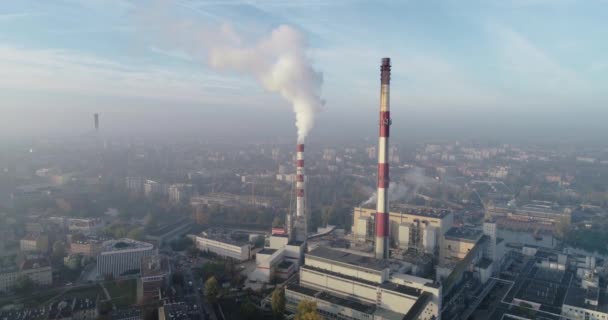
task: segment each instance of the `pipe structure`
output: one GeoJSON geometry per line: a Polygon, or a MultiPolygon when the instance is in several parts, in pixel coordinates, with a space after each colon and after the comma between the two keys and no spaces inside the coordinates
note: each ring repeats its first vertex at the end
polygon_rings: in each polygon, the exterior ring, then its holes
{"type": "Polygon", "coordinates": [[[389,96],[390,86],[390,71],[391,69],[390,58],[383,58],[380,69],[381,73],[381,82],[380,103],[379,126],[378,162],[377,183],[377,207],[375,219],[376,228],[375,229],[376,236],[375,243],[375,256],[379,259],[389,259],[389,212],[388,199],[389,177],[389,165],[388,161],[389,141],[389,128],[391,124],[389,96]]]}
{"type": "Polygon", "coordinates": [[[296,165],[296,216],[299,218],[304,217],[305,213],[304,196],[304,186],[305,182],[304,173],[304,144],[297,144],[296,165]]]}

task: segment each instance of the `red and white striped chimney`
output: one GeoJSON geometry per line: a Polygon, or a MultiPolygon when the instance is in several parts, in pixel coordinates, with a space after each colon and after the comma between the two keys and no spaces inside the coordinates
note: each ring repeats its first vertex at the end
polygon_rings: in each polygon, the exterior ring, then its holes
{"type": "Polygon", "coordinates": [[[296,215],[297,219],[303,219],[305,215],[304,192],[304,186],[305,182],[304,173],[304,144],[297,144],[296,165],[296,215]]]}
{"type": "Polygon", "coordinates": [[[375,219],[376,225],[376,231],[375,254],[377,259],[389,259],[389,214],[388,199],[389,177],[389,165],[388,161],[389,143],[389,128],[391,124],[389,99],[390,81],[390,73],[391,67],[390,62],[390,58],[383,58],[381,68],[381,86],[380,103],[379,126],[378,166],[377,181],[378,190],[377,191],[377,210],[375,219]]]}

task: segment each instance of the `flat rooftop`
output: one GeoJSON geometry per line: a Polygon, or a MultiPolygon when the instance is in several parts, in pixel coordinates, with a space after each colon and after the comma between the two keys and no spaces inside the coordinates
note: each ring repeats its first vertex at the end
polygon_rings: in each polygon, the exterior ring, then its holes
{"type": "Polygon", "coordinates": [[[257,253],[260,254],[267,255],[271,255],[275,253],[278,250],[276,249],[269,248],[265,248],[261,250],[257,253]]]}
{"type": "Polygon", "coordinates": [[[167,274],[170,270],[168,257],[161,255],[156,255],[154,256],[147,256],[142,258],[142,264],[141,271],[142,277],[149,277],[162,275],[167,274]]]}
{"type": "Polygon", "coordinates": [[[358,311],[363,313],[372,314],[376,309],[375,305],[370,304],[366,304],[358,302],[352,299],[344,298],[326,292],[322,292],[316,297],[321,300],[322,300],[338,305],[358,311]]]}
{"type": "Polygon", "coordinates": [[[451,227],[446,233],[444,237],[458,240],[462,240],[470,242],[476,242],[480,239],[483,234],[481,230],[463,227],[451,227]]]}
{"type": "MultiPolygon", "coordinates": [[[[441,219],[452,213],[452,210],[437,208],[416,206],[404,204],[389,204],[389,214],[404,214],[425,217],[441,219]]],[[[361,206],[361,208],[370,209],[375,209],[376,207],[375,203],[372,203],[361,206]]]]}
{"type": "Polygon", "coordinates": [[[570,287],[567,292],[564,303],[571,306],[608,313],[608,298],[605,290],[599,290],[596,288],[592,288],[595,290],[590,290],[577,287],[570,287]],[[599,297],[598,306],[591,305],[585,302],[586,298],[590,298],[593,297],[599,297]]]}
{"type": "Polygon", "coordinates": [[[388,267],[388,263],[382,260],[364,256],[358,255],[352,253],[335,250],[324,247],[318,247],[306,254],[308,256],[329,260],[339,263],[348,264],[356,267],[369,269],[377,271],[382,271],[388,267]]]}
{"type": "Polygon", "coordinates": [[[419,289],[403,285],[397,284],[391,282],[387,282],[382,284],[381,283],[380,287],[386,289],[404,294],[414,297],[419,297],[422,293],[423,292],[419,289]]]}
{"type": "Polygon", "coordinates": [[[125,250],[140,249],[152,249],[153,245],[152,244],[135,240],[126,238],[121,238],[123,239],[105,241],[102,245],[102,252],[116,252],[125,250]]]}

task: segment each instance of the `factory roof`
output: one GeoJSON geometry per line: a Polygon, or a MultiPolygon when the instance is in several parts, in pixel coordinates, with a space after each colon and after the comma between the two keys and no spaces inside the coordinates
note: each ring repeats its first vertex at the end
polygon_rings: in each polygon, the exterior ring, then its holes
{"type": "MultiPolygon", "coordinates": [[[[404,214],[425,217],[441,219],[452,213],[451,210],[428,207],[415,206],[404,204],[391,204],[389,210],[389,214],[404,214]]],[[[362,206],[362,208],[369,209],[375,209],[375,204],[368,204],[362,206]]]]}
{"type": "Polygon", "coordinates": [[[481,230],[463,227],[452,227],[446,232],[445,237],[447,238],[466,241],[469,242],[476,242],[480,239],[483,234],[481,230]]]}
{"type": "Polygon", "coordinates": [[[387,263],[382,260],[341,251],[331,249],[324,247],[318,247],[306,254],[306,256],[310,256],[323,259],[330,260],[334,262],[346,264],[361,268],[369,269],[377,271],[382,271],[388,267],[387,263]]]}
{"type": "Polygon", "coordinates": [[[493,261],[487,258],[484,258],[480,260],[478,264],[479,268],[484,269],[486,269],[491,266],[491,265],[493,261]]]}
{"type": "Polygon", "coordinates": [[[380,284],[376,282],[371,281],[360,278],[342,274],[340,273],[307,265],[300,266],[300,270],[309,270],[327,275],[331,275],[332,276],[350,280],[365,284],[371,286],[379,286],[380,284]]]}
{"type": "Polygon", "coordinates": [[[564,304],[571,306],[608,313],[608,297],[606,296],[606,292],[597,288],[589,288],[593,290],[591,290],[578,287],[570,287],[567,292],[566,296],[564,300],[564,304]],[[586,303],[586,300],[595,300],[596,298],[599,304],[596,306],[586,303]]]}
{"type": "Polygon", "coordinates": [[[407,295],[415,297],[420,297],[422,290],[407,286],[389,282],[387,282],[380,285],[381,288],[407,295]]]}
{"type": "Polygon", "coordinates": [[[364,313],[370,314],[374,312],[376,308],[374,305],[361,303],[351,299],[345,298],[340,297],[326,292],[322,292],[317,296],[317,300],[318,299],[332,303],[364,313]]]}
{"type": "Polygon", "coordinates": [[[432,297],[432,295],[426,292],[421,295],[407,313],[403,318],[403,320],[411,320],[418,319],[420,314],[422,313],[426,306],[430,301],[432,297]]]}
{"type": "Polygon", "coordinates": [[[135,240],[126,238],[121,238],[123,239],[105,241],[102,246],[102,252],[117,252],[125,250],[142,249],[152,249],[153,245],[152,244],[135,240]]]}
{"type": "Polygon", "coordinates": [[[267,255],[271,255],[275,253],[278,250],[276,249],[269,248],[265,248],[261,250],[257,253],[260,254],[267,255]]]}
{"type": "Polygon", "coordinates": [[[288,290],[294,291],[298,293],[313,297],[321,291],[318,291],[318,290],[301,286],[297,284],[288,284],[287,287],[288,290]]]}
{"type": "Polygon", "coordinates": [[[305,243],[302,241],[296,240],[292,240],[288,242],[288,245],[293,246],[300,246],[305,243]]]}
{"type": "Polygon", "coordinates": [[[293,262],[286,260],[284,260],[280,263],[279,263],[277,267],[280,269],[287,269],[293,265],[293,262]]]}

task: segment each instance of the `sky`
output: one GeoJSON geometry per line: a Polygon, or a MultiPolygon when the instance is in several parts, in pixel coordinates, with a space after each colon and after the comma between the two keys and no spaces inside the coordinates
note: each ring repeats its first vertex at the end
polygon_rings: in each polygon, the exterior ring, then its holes
{"type": "Polygon", "coordinates": [[[379,89],[379,65],[381,57],[392,57],[391,103],[394,132],[401,136],[418,137],[435,132],[449,136],[455,132],[475,136],[520,134],[527,137],[558,136],[563,137],[598,135],[608,116],[608,0],[447,0],[443,1],[267,0],[53,0],[22,0],[0,2],[0,134],[50,134],[56,132],[79,134],[92,128],[92,112],[101,113],[102,128],[108,131],[127,133],[191,132],[210,135],[222,133],[233,137],[295,137],[294,115],[288,102],[275,92],[268,91],[250,74],[210,67],[203,44],[222,34],[218,31],[228,26],[242,37],[245,46],[266,37],[279,26],[287,25],[300,32],[306,40],[306,54],[314,69],[323,74],[322,95],[325,104],[318,114],[311,136],[319,139],[330,135],[375,134],[379,89]]]}

